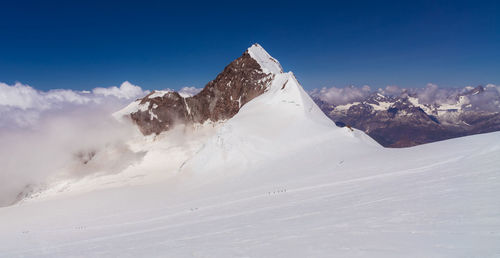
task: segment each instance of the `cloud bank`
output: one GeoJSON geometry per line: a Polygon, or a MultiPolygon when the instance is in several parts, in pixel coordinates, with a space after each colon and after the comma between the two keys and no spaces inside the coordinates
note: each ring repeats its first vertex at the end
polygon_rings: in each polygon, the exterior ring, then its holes
{"type": "Polygon", "coordinates": [[[401,88],[397,86],[387,86],[384,88],[380,88],[373,90],[368,86],[359,87],[351,86],[343,88],[331,87],[330,88],[324,87],[320,89],[314,89],[309,92],[312,97],[332,105],[342,105],[362,100],[372,94],[379,93],[388,96],[396,96],[403,97],[411,95],[411,96],[418,97],[419,103],[432,105],[453,104],[457,102],[460,96],[466,95],[470,104],[478,110],[500,112],[500,85],[488,84],[481,89],[485,90],[478,94],[471,94],[476,88],[469,86],[462,88],[441,88],[435,84],[429,83],[423,88],[401,88]]]}
{"type": "Polygon", "coordinates": [[[126,81],[118,87],[115,86],[107,88],[95,88],[91,92],[85,91],[77,91],[60,89],[47,91],[38,91],[30,86],[19,83],[12,85],[8,85],[4,83],[0,83],[0,128],[20,128],[34,126],[43,114],[54,112],[60,110],[86,106],[106,106],[109,108],[115,107],[117,108],[133,99],[143,96],[148,93],[137,86],[133,85],[126,81]]]}
{"type": "Polygon", "coordinates": [[[90,91],[57,90],[39,91],[30,86],[19,83],[12,85],[0,83],[0,206],[9,205],[32,192],[58,180],[80,178],[95,173],[116,173],[141,159],[143,154],[131,151],[125,142],[139,133],[137,129],[126,121],[118,122],[110,115],[132,101],[149,93],[128,82],[124,82],[119,87],[97,88],[90,91]]]}
{"type": "Polygon", "coordinates": [[[371,88],[366,85],[359,88],[354,86],[344,87],[346,88],[340,88],[334,87],[328,88],[324,87],[320,89],[314,89],[310,91],[310,95],[323,101],[330,104],[341,105],[357,101],[360,101],[365,98],[372,93],[371,88]]]}

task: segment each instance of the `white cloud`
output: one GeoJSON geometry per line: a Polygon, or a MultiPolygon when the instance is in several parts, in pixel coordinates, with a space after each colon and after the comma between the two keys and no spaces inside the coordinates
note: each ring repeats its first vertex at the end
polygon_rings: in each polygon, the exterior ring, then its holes
{"type": "Polygon", "coordinates": [[[488,91],[495,91],[495,89],[498,93],[499,95],[500,93],[500,85],[488,84],[487,84],[485,88],[488,91]]]}
{"type": "Polygon", "coordinates": [[[398,86],[394,85],[388,85],[383,89],[379,88],[378,91],[380,93],[386,96],[398,96],[402,94],[403,93],[403,89],[398,86]]]}
{"type": "Polygon", "coordinates": [[[114,86],[107,88],[95,88],[91,92],[60,89],[47,91],[38,91],[30,86],[19,83],[12,85],[8,85],[4,83],[0,83],[0,128],[6,128],[25,127],[34,125],[43,113],[56,111],[71,107],[86,105],[101,105],[114,106],[118,108],[134,99],[145,95],[149,92],[141,89],[141,87],[133,85],[126,81],[119,87],[114,86]]]}
{"type": "Polygon", "coordinates": [[[478,109],[486,111],[495,111],[500,112],[500,85],[488,84],[484,87],[484,92],[480,94],[470,96],[469,99],[471,104],[478,109]]]}
{"type": "Polygon", "coordinates": [[[200,92],[203,88],[189,87],[183,87],[177,92],[183,97],[188,97],[193,96],[200,92]]]}
{"type": "Polygon", "coordinates": [[[138,134],[137,130],[130,124],[118,122],[110,117],[108,106],[96,106],[78,106],[58,112],[46,113],[41,114],[36,125],[24,128],[18,128],[14,130],[0,129],[0,165],[0,207],[11,204],[19,199],[19,193],[40,190],[54,182],[82,178],[89,175],[99,173],[104,174],[117,173],[142,159],[143,153],[132,152],[125,142],[138,134]]]}
{"type": "Polygon", "coordinates": [[[436,84],[428,83],[425,88],[417,89],[415,90],[417,93],[419,99],[419,103],[426,104],[451,104],[456,102],[456,97],[458,93],[459,95],[460,90],[452,88],[439,88],[436,84]]]}
{"type": "Polygon", "coordinates": [[[142,158],[143,153],[136,153],[127,148],[126,141],[138,134],[138,130],[126,121],[118,122],[110,115],[125,106],[132,101],[149,93],[128,82],[123,82],[120,87],[96,88],[90,92],[86,91],[61,90],[39,91],[30,86],[19,83],[12,85],[0,83],[0,149],[0,206],[7,205],[16,200],[21,192],[32,190],[54,181],[75,178],[83,177],[93,173],[116,173],[142,158]],[[85,163],[83,162],[91,157],[92,161],[85,163]]]}
{"type": "MultiPolygon", "coordinates": [[[[112,117],[113,113],[123,108],[133,101],[150,93],[127,81],[118,86],[96,88],[90,91],[79,91],[64,89],[40,91],[28,85],[17,83],[10,85],[0,82],[0,143],[0,206],[8,205],[19,198],[20,193],[39,189],[51,183],[83,177],[97,173],[101,174],[118,173],[141,159],[144,154],[132,151],[126,143],[131,139],[141,134],[128,120],[118,121],[112,117]]],[[[184,87],[178,92],[186,97],[198,93],[201,89],[193,87],[184,87]]]]}
{"type": "Polygon", "coordinates": [[[118,87],[115,86],[107,88],[96,88],[91,91],[96,95],[111,96],[113,96],[122,99],[130,99],[137,98],[143,96],[145,92],[143,91],[141,87],[137,86],[134,85],[127,81],[125,81],[118,87]]]}
{"type": "MultiPolygon", "coordinates": [[[[319,99],[329,104],[340,105],[362,100],[369,95],[377,92],[387,96],[405,96],[410,95],[417,96],[421,104],[453,104],[457,102],[459,95],[474,89],[471,85],[463,88],[441,88],[435,84],[429,83],[423,88],[402,88],[392,85],[372,91],[369,86],[357,87],[351,86],[343,88],[332,87],[328,88],[324,87],[320,89],[315,89],[310,92],[311,96],[319,99]]],[[[500,86],[489,84],[484,87],[485,91],[483,93],[475,95],[470,95],[467,97],[474,108],[486,111],[500,111],[500,86]]]]}
{"type": "Polygon", "coordinates": [[[356,101],[360,101],[371,93],[371,89],[368,85],[364,85],[364,86],[360,88],[352,86],[343,88],[339,88],[335,87],[328,88],[324,87],[320,89],[315,89],[310,92],[311,96],[318,98],[323,101],[330,104],[339,105],[350,103],[356,101]]]}

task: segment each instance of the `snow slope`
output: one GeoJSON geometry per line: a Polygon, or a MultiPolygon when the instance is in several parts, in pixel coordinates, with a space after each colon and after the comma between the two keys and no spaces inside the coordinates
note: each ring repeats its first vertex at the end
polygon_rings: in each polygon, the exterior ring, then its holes
{"type": "Polygon", "coordinates": [[[0,257],[214,257],[494,257],[500,256],[500,206],[498,202],[500,185],[500,132],[461,138],[404,149],[384,149],[360,131],[336,127],[319,109],[304,91],[292,73],[284,73],[277,62],[253,45],[255,58],[274,78],[267,91],[242,107],[238,114],[223,124],[212,127],[213,131],[200,131],[198,137],[185,139],[174,130],[149,143],[138,141],[131,145],[135,151],[146,151],[144,161],[119,174],[76,182],[53,190],[37,199],[10,207],[0,208],[0,257]]]}
{"type": "Polygon", "coordinates": [[[283,156],[237,176],[215,176],[210,183],[195,186],[191,184],[192,175],[184,174],[170,180],[154,184],[124,187],[92,192],[83,195],[30,203],[0,209],[0,257],[34,256],[43,257],[64,257],[68,256],[103,257],[117,256],[190,257],[333,257],[498,257],[500,253],[500,206],[498,200],[500,185],[500,132],[455,139],[406,149],[383,149],[370,155],[352,156],[339,154],[337,145],[322,145],[315,149],[303,149],[287,157],[283,156]],[[343,157],[337,164],[331,161],[343,157]]]}
{"type": "MultiPolygon", "coordinates": [[[[292,72],[284,73],[275,74],[273,80],[267,91],[247,104],[231,119],[224,123],[214,136],[181,168],[182,172],[189,173],[189,172],[206,174],[210,178],[219,171],[223,173],[231,173],[231,171],[243,172],[268,160],[272,160],[298,152],[302,149],[309,149],[319,145],[329,144],[337,146],[337,152],[361,154],[382,148],[377,143],[360,131],[346,128],[338,128],[317,106],[296,80],[292,72]]],[[[207,180],[204,176],[202,180],[207,180]]]]}

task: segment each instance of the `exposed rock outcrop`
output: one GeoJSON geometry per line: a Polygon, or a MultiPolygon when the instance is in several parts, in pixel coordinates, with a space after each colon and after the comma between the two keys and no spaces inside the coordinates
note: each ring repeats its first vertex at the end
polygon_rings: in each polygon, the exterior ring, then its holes
{"type": "Polygon", "coordinates": [[[130,117],[139,127],[142,133],[146,135],[157,134],[170,129],[177,124],[201,124],[207,121],[215,122],[228,119],[234,116],[244,104],[266,91],[275,74],[282,71],[279,63],[275,60],[258,44],[253,44],[243,55],[232,62],[213,80],[206,85],[201,92],[193,96],[185,97],[176,92],[170,91],[155,91],[135,102],[136,109],[130,112],[130,117]]]}

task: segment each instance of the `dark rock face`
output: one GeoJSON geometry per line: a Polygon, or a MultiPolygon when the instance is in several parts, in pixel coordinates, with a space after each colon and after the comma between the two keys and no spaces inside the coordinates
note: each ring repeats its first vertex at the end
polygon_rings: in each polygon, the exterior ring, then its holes
{"type": "Polygon", "coordinates": [[[176,92],[169,92],[160,97],[155,91],[140,100],[139,105],[146,107],[130,114],[131,119],[137,124],[144,135],[157,134],[170,129],[177,124],[186,124],[203,123],[208,120],[215,122],[228,119],[232,117],[238,112],[241,107],[254,98],[265,92],[269,83],[273,79],[273,75],[264,73],[258,62],[251,57],[247,50],[242,56],[232,62],[212,81],[207,84],[202,91],[194,96],[184,98],[176,92]]]}
{"type": "MultiPolygon", "coordinates": [[[[330,105],[317,98],[313,98],[323,111],[339,126],[351,126],[365,132],[382,145],[386,147],[408,147],[468,135],[491,132],[500,130],[500,112],[479,110],[469,105],[465,105],[447,109],[434,105],[427,105],[415,104],[416,96],[385,97],[378,94],[372,94],[363,100],[346,105],[338,106],[330,105]],[[413,101],[409,100],[413,97],[413,101]]],[[[459,96],[468,96],[480,94],[485,91],[483,87],[476,88],[459,96]]]]}

